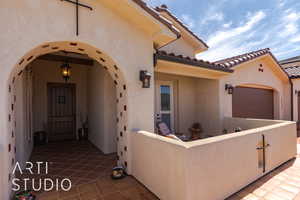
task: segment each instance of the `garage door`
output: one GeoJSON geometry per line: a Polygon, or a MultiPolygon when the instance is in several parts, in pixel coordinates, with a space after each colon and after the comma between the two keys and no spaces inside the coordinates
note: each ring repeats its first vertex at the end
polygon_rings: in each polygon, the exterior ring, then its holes
{"type": "Polygon", "coordinates": [[[264,119],[274,119],[274,105],[273,90],[261,89],[253,88],[241,87],[237,87],[234,89],[233,96],[233,108],[233,117],[249,118],[264,119]]]}

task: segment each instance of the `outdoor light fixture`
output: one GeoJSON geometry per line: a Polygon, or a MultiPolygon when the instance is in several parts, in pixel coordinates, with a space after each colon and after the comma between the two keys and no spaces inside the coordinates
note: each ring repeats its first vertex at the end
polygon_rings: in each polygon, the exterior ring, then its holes
{"type": "Polygon", "coordinates": [[[150,88],[151,73],[145,70],[141,70],[143,71],[140,71],[140,81],[142,81],[143,85],[142,87],[145,88],[150,88]]]}
{"type": "Polygon", "coordinates": [[[62,76],[66,83],[70,78],[71,74],[71,68],[69,64],[70,63],[65,62],[67,63],[65,63],[61,65],[61,70],[62,76]]]}
{"type": "Polygon", "coordinates": [[[225,91],[229,92],[227,93],[229,94],[233,94],[234,87],[230,84],[225,84],[225,91]]]}
{"type": "Polygon", "coordinates": [[[295,93],[296,95],[300,93],[300,91],[299,90],[295,90],[295,93]]]}

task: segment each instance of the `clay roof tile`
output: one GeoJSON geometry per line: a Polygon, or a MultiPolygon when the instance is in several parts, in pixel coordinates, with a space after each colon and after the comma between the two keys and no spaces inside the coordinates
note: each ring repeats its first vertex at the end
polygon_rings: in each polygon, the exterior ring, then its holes
{"type": "Polygon", "coordinates": [[[214,62],[214,64],[223,64],[227,67],[233,67],[237,65],[247,61],[250,60],[254,59],[258,57],[266,54],[270,52],[270,49],[268,48],[264,49],[263,49],[256,51],[251,52],[236,56],[229,58],[224,59],[214,62]],[[230,65],[226,64],[229,63],[230,63],[230,65]]]}

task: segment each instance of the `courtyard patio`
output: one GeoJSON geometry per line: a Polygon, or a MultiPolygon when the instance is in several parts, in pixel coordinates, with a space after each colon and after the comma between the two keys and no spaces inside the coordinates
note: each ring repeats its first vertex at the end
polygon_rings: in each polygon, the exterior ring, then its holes
{"type": "Polygon", "coordinates": [[[31,157],[31,162],[49,162],[49,169],[48,174],[45,174],[45,169],[41,169],[42,173],[43,174],[37,175],[37,167],[33,168],[34,173],[32,176],[29,172],[16,176],[21,179],[28,178],[35,180],[35,188],[39,187],[36,185],[39,179],[50,178],[53,180],[67,178],[71,179],[72,185],[71,191],[65,192],[61,190],[47,192],[43,191],[36,193],[38,200],[126,200],[152,200],[157,198],[142,185],[132,177],[128,176],[121,180],[112,180],[110,176],[111,174],[112,168],[116,166],[117,157],[115,154],[105,155],[94,146],[88,142],[73,142],[67,142],[53,143],[36,147],[31,157]]]}
{"type": "MultiPolygon", "coordinates": [[[[56,179],[69,178],[72,182],[72,188],[69,192],[59,191],[53,191],[47,192],[43,191],[36,193],[38,200],[129,200],[152,200],[159,199],[148,190],[133,177],[129,176],[121,180],[113,180],[110,178],[111,170],[115,165],[117,158],[115,154],[105,155],[94,146],[88,142],[63,142],[59,143],[53,143],[41,146],[35,148],[31,158],[31,162],[49,162],[49,174],[33,175],[26,173],[17,177],[22,178],[28,178],[37,180],[41,178],[46,178],[56,179]]],[[[287,162],[230,197],[225,200],[300,200],[300,139],[298,139],[298,152],[296,158],[287,162]]],[[[38,168],[34,168],[35,173],[38,168]]]]}

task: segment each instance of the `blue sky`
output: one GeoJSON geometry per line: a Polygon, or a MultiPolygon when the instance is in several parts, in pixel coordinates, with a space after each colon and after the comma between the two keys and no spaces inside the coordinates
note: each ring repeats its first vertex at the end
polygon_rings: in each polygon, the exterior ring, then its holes
{"type": "Polygon", "coordinates": [[[162,4],[166,4],[171,12],[173,13],[187,25],[202,39],[210,46],[208,51],[200,54],[196,57],[212,61],[264,48],[271,48],[271,50],[279,60],[294,56],[300,56],[300,0],[145,0],[152,6],[158,6],[162,4]]]}

